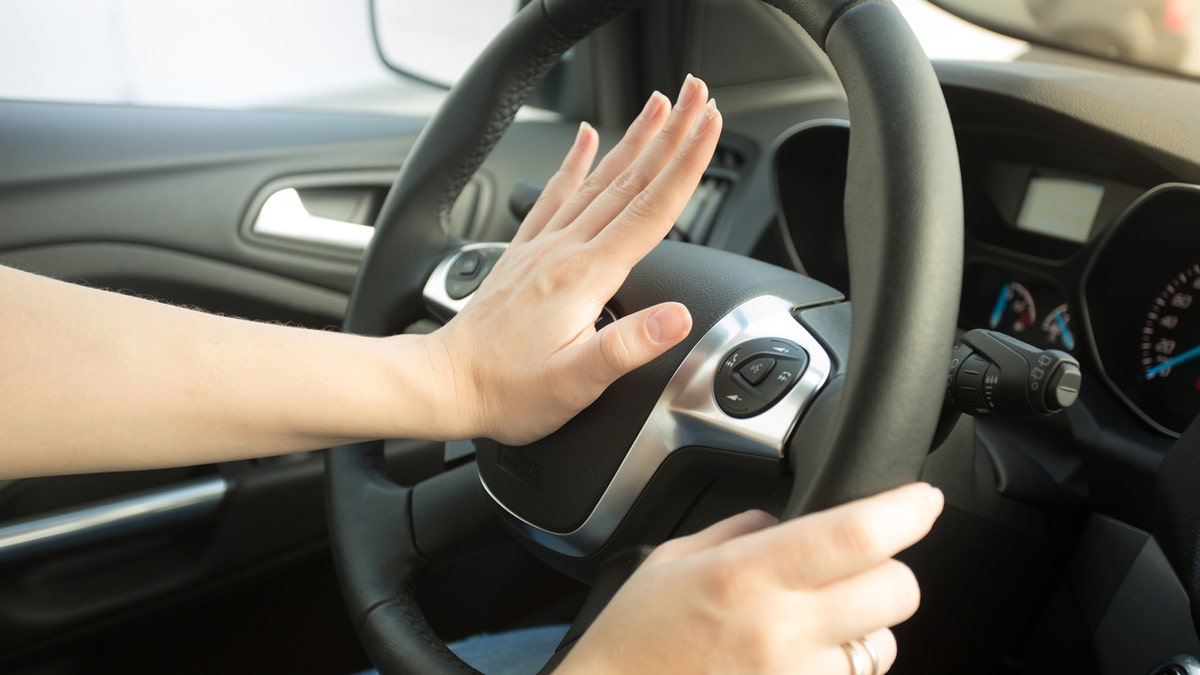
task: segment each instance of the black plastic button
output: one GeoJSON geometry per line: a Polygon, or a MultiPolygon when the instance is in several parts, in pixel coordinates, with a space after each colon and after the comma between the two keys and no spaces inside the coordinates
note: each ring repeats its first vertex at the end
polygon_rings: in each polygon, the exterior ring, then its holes
{"type": "Polygon", "coordinates": [[[741,418],[753,416],[762,410],[767,406],[767,402],[755,394],[748,391],[732,379],[727,377],[718,379],[714,387],[714,397],[719,407],[727,414],[733,417],[741,418]]]}
{"type": "Polygon", "coordinates": [[[474,277],[479,271],[483,259],[479,253],[474,251],[468,251],[459,257],[452,265],[451,272],[454,276],[463,277],[474,277]]]}
{"type": "Polygon", "coordinates": [[[807,358],[803,361],[796,359],[780,359],[768,378],[756,387],[757,392],[771,403],[775,402],[789,391],[802,374],[806,366],[807,358]]]}
{"type": "Polygon", "coordinates": [[[773,338],[758,338],[741,344],[726,356],[714,379],[714,397],[719,407],[730,416],[740,418],[751,417],[770,407],[785,395],[799,379],[807,366],[808,356],[804,349],[790,341],[773,338]]]}
{"type": "Polygon", "coordinates": [[[464,298],[477,290],[480,285],[500,256],[501,251],[488,249],[483,251],[466,251],[451,263],[450,269],[446,281],[446,292],[451,299],[458,300],[464,298]]]}
{"type": "Polygon", "coordinates": [[[774,359],[767,357],[756,357],[743,365],[738,371],[747,382],[752,385],[758,385],[767,377],[776,363],[774,359]]]}
{"type": "Polygon", "coordinates": [[[472,278],[466,279],[456,278],[452,276],[448,277],[446,284],[446,291],[450,298],[457,300],[464,298],[477,290],[483,279],[482,275],[472,278]]]}
{"type": "Polygon", "coordinates": [[[724,361],[720,370],[718,377],[728,377],[736,366],[743,362],[742,361],[743,350],[740,347],[729,354],[724,361]]]}
{"type": "Polygon", "coordinates": [[[760,351],[780,357],[788,357],[807,360],[807,354],[803,348],[789,341],[778,339],[759,339],[746,344],[752,346],[756,351],[760,351]]]}

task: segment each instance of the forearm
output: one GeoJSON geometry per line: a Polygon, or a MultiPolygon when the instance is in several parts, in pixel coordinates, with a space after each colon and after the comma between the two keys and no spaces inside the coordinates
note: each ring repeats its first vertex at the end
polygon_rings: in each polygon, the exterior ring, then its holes
{"type": "Polygon", "coordinates": [[[353,440],[395,437],[450,439],[485,435],[517,446],[551,433],[592,402],[615,380],[680,343],[691,329],[691,316],[679,303],[663,303],[634,312],[596,331],[595,319],[622,284],[629,270],[664,238],[706,169],[721,131],[722,120],[702,81],[689,77],[675,107],[656,92],[620,142],[589,174],[599,143],[596,131],[586,124],[504,254],[462,312],[435,334],[377,339],[239,321],[76,286],[0,268],[0,373],[0,477],[195,464],[318,448],[353,440]]]}
{"type": "Polygon", "coordinates": [[[0,476],[91,471],[203,463],[319,448],[345,441],[385,437],[438,437],[445,393],[438,390],[444,381],[433,372],[424,339],[416,336],[379,339],[242,321],[66,284],[0,267],[0,286],[6,289],[0,319],[0,428],[4,432],[0,476]]]}

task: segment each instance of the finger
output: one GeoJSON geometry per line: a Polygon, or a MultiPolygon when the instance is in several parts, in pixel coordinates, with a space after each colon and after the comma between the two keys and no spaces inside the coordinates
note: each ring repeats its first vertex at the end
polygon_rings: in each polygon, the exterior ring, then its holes
{"type": "MultiPolygon", "coordinates": [[[[698,118],[705,118],[710,109],[705,106],[707,87],[700,79],[689,76],[681,92],[680,97],[667,121],[654,139],[628,167],[612,180],[572,224],[571,229],[579,239],[586,241],[591,239],[608,225],[641,195],[677,154],[686,141],[698,118]]],[[[691,190],[682,196],[684,204],[691,190]]]]}
{"type": "Polygon", "coordinates": [[[878,673],[887,673],[895,663],[898,655],[898,648],[895,636],[889,628],[883,628],[872,632],[864,637],[875,648],[879,664],[878,673]]]}
{"type": "MultiPolygon", "coordinates": [[[[889,629],[881,629],[864,636],[858,636],[852,639],[863,640],[869,642],[876,655],[878,666],[877,672],[881,674],[888,672],[895,662],[897,653],[897,647],[894,635],[889,629]]],[[[813,664],[812,672],[835,673],[855,673],[855,665],[847,649],[847,641],[823,650],[818,661],[813,664]]],[[[861,657],[869,659],[864,647],[859,646],[861,657]]]]}
{"type": "Polygon", "coordinates": [[[658,562],[663,562],[688,556],[717,546],[725,542],[750,533],[758,531],[778,523],[778,519],[768,513],[757,510],[750,510],[720,521],[694,534],[673,539],[659,546],[650,558],[658,562]]]}
{"type": "Polygon", "coordinates": [[[634,161],[659,132],[666,121],[671,107],[670,101],[658,91],[652,93],[640,114],[629,127],[622,139],[601,161],[592,174],[587,177],[543,228],[550,231],[561,229],[572,223],[603,190],[634,161]]]}
{"type": "Polygon", "coordinates": [[[919,482],[828,510],[785,522],[774,528],[748,536],[743,547],[744,554],[773,566],[781,582],[791,587],[810,587],[821,586],[860,573],[877,565],[913,544],[927,534],[943,508],[944,498],[940,490],[919,482]]]}
{"type": "Polygon", "coordinates": [[[595,241],[600,248],[598,255],[626,268],[632,267],[665,237],[693,193],[710,161],[722,129],[723,121],[714,101],[710,100],[697,116],[687,137],[666,165],[643,190],[631,199],[617,217],[597,234],[595,241]]]}
{"type": "Polygon", "coordinates": [[[576,138],[559,169],[551,178],[513,238],[512,243],[517,244],[534,238],[577,189],[585,178],[595,158],[599,141],[597,132],[586,122],[581,122],[576,138]]]}
{"type": "Polygon", "coordinates": [[[648,362],[679,342],[690,332],[692,323],[690,314],[684,306],[678,303],[663,303],[625,317],[601,329],[573,352],[572,363],[566,364],[571,372],[578,373],[589,380],[597,392],[601,391],[622,375],[648,362]]]}
{"type": "Polygon", "coordinates": [[[909,567],[898,561],[890,559],[880,565],[855,576],[833,583],[813,592],[824,606],[822,629],[830,640],[841,643],[882,627],[890,627],[909,619],[918,609],[920,602],[920,590],[915,576],[909,567]]]}

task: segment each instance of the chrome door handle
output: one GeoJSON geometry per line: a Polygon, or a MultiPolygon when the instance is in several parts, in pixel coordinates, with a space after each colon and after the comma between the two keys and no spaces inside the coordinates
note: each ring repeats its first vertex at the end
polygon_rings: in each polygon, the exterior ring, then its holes
{"type": "Polygon", "coordinates": [[[374,234],[374,228],[368,225],[313,215],[306,208],[297,189],[289,187],[276,191],[265,200],[250,229],[253,234],[312,246],[329,247],[362,254],[374,234]]]}

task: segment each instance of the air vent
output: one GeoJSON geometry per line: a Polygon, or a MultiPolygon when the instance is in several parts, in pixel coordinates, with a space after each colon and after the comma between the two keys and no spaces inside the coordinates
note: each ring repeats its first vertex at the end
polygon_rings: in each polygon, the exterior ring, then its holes
{"type": "Polygon", "coordinates": [[[706,241],[718,216],[725,199],[740,176],[740,170],[746,161],[740,152],[722,145],[714,153],[713,159],[693,195],[681,213],[672,232],[672,238],[701,244],[706,241]]]}

